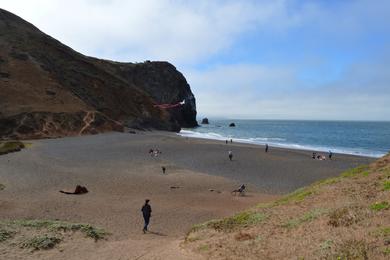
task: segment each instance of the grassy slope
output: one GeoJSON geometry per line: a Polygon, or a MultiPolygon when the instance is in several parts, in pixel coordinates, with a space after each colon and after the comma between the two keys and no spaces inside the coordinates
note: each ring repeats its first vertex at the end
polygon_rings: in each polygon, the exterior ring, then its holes
{"type": "Polygon", "coordinates": [[[213,220],[203,224],[195,226],[186,237],[184,246],[211,259],[356,259],[390,259],[390,154],[368,166],[363,166],[347,171],[339,177],[325,180],[296,191],[273,203],[265,205],[259,205],[255,208],[221,220],[213,220]]]}

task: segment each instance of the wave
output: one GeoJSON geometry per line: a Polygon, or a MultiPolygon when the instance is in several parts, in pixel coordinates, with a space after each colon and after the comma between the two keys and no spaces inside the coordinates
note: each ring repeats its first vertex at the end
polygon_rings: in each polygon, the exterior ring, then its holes
{"type": "Polygon", "coordinates": [[[220,134],[212,132],[204,133],[197,132],[189,130],[181,130],[177,135],[184,137],[204,139],[217,140],[224,141],[233,138],[235,142],[259,145],[263,145],[267,144],[271,147],[286,148],[291,149],[302,150],[306,150],[320,152],[327,152],[331,150],[334,153],[362,156],[368,157],[379,158],[385,155],[385,153],[363,149],[358,149],[339,147],[333,147],[319,146],[307,144],[301,144],[291,143],[285,142],[286,140],[282,138],[271,137],[265,138],[235,138],[232,136],[224,136],[220,134]]]}

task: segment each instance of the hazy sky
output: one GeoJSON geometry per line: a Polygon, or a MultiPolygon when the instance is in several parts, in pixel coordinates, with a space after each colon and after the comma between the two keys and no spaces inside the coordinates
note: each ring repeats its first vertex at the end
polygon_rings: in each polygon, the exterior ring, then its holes
{"type": "Polygon", "coordinates": [[[273,0],[266,1],[258,0],[193,0],[144,0],[140,1],[100,0],[0,0],[0,7],[10,11],[29,21],[43,31],[83,54],[121,61],[165,60],[174,64],[186,77],[197,99],[198,115],[212,117],[276,119],[332,119],[365,120],[390,120],[390,0],[273,0]]]}

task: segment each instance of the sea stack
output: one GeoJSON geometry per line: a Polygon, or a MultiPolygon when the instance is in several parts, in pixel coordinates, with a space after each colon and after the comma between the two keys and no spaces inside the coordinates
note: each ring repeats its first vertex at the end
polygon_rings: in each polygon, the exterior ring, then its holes
{"type": "Polygon", "coordinates": [[[209,122],[208,118],[203,118],[201,122],[201,124],[209,124],[209,122]]]}

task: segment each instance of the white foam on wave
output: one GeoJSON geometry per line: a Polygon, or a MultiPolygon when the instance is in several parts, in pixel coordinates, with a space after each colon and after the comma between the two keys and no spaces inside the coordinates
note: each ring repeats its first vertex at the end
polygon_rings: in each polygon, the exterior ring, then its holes
{"type": "Polygon", "coordinates": [[[273,137],[265,138],[235,138],[232,136],[224,136],[220,134],[212,132],[204,133],[197,132],[189,130],[182,130],[177,134],[184,137],[217,140],[224,141],[233,138],[235,142],[242,143],[262,145],[268,144],[269,146],[274,147],[291,149],[302,150],[306,150],[320,152],[327,152],[331,150],[334,153],[353,155],[362,156],[368,157],[379,158],[385,155],[385,153],[378,152],[362,149],[355,149],[339,147],[330,147],[309,145],[305,145],[283,142],[286,139],[273,137]]]}

